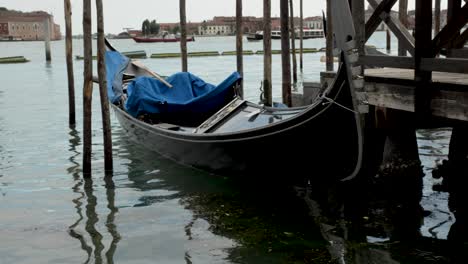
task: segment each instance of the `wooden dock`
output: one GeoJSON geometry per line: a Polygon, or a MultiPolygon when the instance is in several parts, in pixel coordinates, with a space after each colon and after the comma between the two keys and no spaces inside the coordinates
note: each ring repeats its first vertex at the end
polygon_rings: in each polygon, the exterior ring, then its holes
{"type": "MultiPolygon", "coordinates": [[[[416,84],[414,70],[410,69],[382,68],[377,69],[365,69],[365,92],[367,97],[367,101],[370,105],[401,110],[415,112],[415,94],[416,84]]],[[[459,120],[468,121],[468,74],[459,73],[437,72],[432,72],[432,79],[424,89],[430,96],[430,108],[432,115],[442,117],[459,120]]]]}

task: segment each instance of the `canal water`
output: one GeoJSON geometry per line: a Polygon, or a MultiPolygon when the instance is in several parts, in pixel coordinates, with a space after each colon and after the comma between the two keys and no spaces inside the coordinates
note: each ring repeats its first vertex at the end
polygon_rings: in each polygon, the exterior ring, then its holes
{"type": "MultiPolygon", "coordinates": [[[[28,63],[0,65],[1,86],[0,91],[0,263],[286,263],[438,263],[451,261],[443,246],[456,219],[448,206],[449,194],[432,190],[432,186],[441,181],[431,178],[431,172],[435,165],[447,156],[450,129],[417,131],[424,174],[422,192],[416,203],[418,208],[403,216],[401,221],[392,221],[395,212],[382,205],[372,206],[372,214],[363,214],[352,225],[338,215],[322,213],[342,207],[339,202],[323,203],[323,197],[315,199],[308,189],[301,186],[295,188],[281,187],[269,182],[239,181],[212,175],[176,164],[127,140],[113,113],[111,117],[115,168],[113,180],[104,180],[102,136],[98,87],[93,88],[93,180],[83,180],[81,171],[82,151],[82,61],[74,61],[77,125],[73,130],[68,127],[68,93],[64,41],[52,42],[52,63],[45,63],[44,42],[0,42],[0,57],[22,55],[32,61],[28,63]],[[403,230],[416,234],[412,241],[396,235],[403,230]]],[[[235,56],[189,58],[189,71],[212,83],[218,83],[235,70],[235,56]]],[[[246,98],[256,103],[259,99],[263,58],[259,55],[244,56],[246,98]]],[[[188,43],[188,51],[235,51],[235,37],[204,37],[188,43]]],[[[136,44],[131,40],[110,40],[121,51],[145,50],[148,54],[180,51],[177,43],[136,44]]],[[[300,77],[301,81],[317,81],[325,65],[319,60],[324,53],[304,54],[304,72],[300,77]]],[[[180,70],[180,59],[145,59],[143,63],[163,75],[169,75],[180,70]]],[[[275,100],[280,101],[281,89],[280,55],[273,55],[273,93],[275,100]]],[[[380,49],[385,48],[384,32],[378,32],[368,43],[380,49]]],[[[304,48],[321,48],[325,46],[323,38],[304,41],[304,48]]],[[[262,50],[262,42],[244,42],[244,50],[262,50]]],[[[74,40],[74,55],[82,55],[82,40],[74,40]]],[[[280,41],[273,41],[273,49],[280,49],[280,41]]],[[[325,200],[331,201],[336,188],[325,200]]]]}

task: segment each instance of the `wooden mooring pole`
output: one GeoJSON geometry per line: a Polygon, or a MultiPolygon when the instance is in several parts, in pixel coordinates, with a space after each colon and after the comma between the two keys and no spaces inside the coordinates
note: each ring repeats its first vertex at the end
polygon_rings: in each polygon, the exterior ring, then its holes
{"type": "MultiPolygon", "coordinates": [[[[242,0],[236,0],[236,42],[237,70],[242,77],[243,77],[243,33],[242,12],[242,0]]],[[[237,91],[242,99],[244,95],[243,88],[243,79],[242,78],[240,85],[240,89],[237,91]]]]}
{"type": "Polygon", "coordinates": [[[327,33],[326,40],[326,71],[333,71],[334,69],[333,47],[333,22],[331,10],[331,1],[333,0],[327,0],[327,21],[326,25],[327,29],[326,28],[327,33]]]}
{"type": "Polygon", "coordinates": [[[300,54],[299,58],[300,62],[300,70],[302,73],[303,69],[303,27],[303,0],[300,0],[300,20],[299,24],[300,30],[300,54]]]}
{"type": "Polygon", "coordinates": [[[390,31],[387,27],[386,32],[386,47],[387,53],[390,53],[391,49],[391,36],[390,31]]]}
{"type": "Polygon", "coordinates": [[[69,127],[75,127],[76,122],[75,103],[75,98],[74,75],[73,70],[72,37],[72,33],[71,10],[71,5],[70,0],[64,0],[64,8],[66,28],[66,62],[67,66],[68,86],[69,98],[68,96],[69,102],[69,127]]]}
{"type": "Polygon", "coordinates": [[[112,147],[112,138],[110,122],[109,103],[107,92],[106,68],[105,65],[105,40],[103,11],[103,7],[102,0],[96,0],[97,25],[98,39],[98,57],[97,55],[98,62],[98,72],[100,93],[100,97],[102,118],[103,132],[104,152],[105,168],[106,176],[111,176],[113,170],[112,147]]]}
{"type": "Polygon", "coordinates": [[[288,0],[280,0],[280,14],[281,36],[281,47],[282,53],[281,51],[282,71],[282,95],[283,103],[288,106],[292,106],[291,89],[291,65],[290,61],[291,59],[290,55],[289,34],[289,15],[288,0]]]}
{"type": "Polygon", "coordinates": [[[187,40],[186,19],[186,1],[184,0],[180,0],[179,2],[180,14],[180,18],[181,38],[180,42],[181,50],[181,57],[182,69],[183,73],[188,71],[187,50],[187,40]]]}
{"type": "Polygon", "coordinates": [[[271,68],[272,60],[271,34],[271,0],[263,0],[263,31],[264,35],[263,39],[264,57],[264,74],[263,81],[264,101],[265,106],[272,106],[272,82],[271,84],[272,76],[272,72],[271,68]]]}
{"type": "Polygon", "coordinates": [[[48,16],[44,22],[44,31],[45,49],[46,62],[51,62],[51,51],[50,40],[51,42],[50,33],[50,19],[48,16]]]}
{"type": "Polygon", "coordinates": [[[297,82],[297,62],[296,57],[295,38],[296,38],[295,31],[294,15],[293,8],[293,0],[289,0],[290,14],[290,28],[292,56],[293,72],[292,77],[293,75],[293,83],[296,84],[297,82]]]}
{"type": "Polygon", "coordinates": [[[84,63],[84,74],[83,97],[83,175],[86,179],[91,177],[91,162],[92,140],[92,124],[91,120],[92,114],[92,93],[93,89],[92,76],[92,38],[91,15],[91,0],[83,0],[83,31],[84,63]]]}

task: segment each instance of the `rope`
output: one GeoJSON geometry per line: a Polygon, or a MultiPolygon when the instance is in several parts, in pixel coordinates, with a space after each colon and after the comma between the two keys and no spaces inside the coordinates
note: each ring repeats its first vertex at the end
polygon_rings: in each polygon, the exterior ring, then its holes
{"type": "Polygon", "coordinates": [[[327,104],[329,103],[334,104],[335,104],[340,107],[353,113],[358,114],[358,112],[343,105],[339,103],[328,97],[324,96],[322,98],[328,101],[328,103],[324,103],[322,104],[327,104]]]}

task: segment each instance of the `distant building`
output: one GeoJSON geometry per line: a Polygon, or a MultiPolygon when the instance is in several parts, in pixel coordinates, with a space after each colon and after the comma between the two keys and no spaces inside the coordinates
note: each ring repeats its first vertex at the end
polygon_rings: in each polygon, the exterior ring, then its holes
{"type": "Polygon", "coordinates": [[[232,27],[231,25],[221,24],[216,24],[213,22],[205,22],[200,25],[199,24],[198,29],[199,35],[211,36],[222,35],[230,35],[234,32],[232,27]]]}
{"type": "Polygon", "coordinates": [[[303,23],[304,27],[304,28],[315,29],[323,29],[323,18],[320,16],[314,16],[316,17],[311,17],[305,18],[303,23]]]}
{"type": "Polygon", "coordinates": [[[47,20],[50,26],[49,31],[51,40],[60,40],[62,37],[59,25],[55,24],[53,16],[45,12],[41,11],[29,12],[25,13],[17,11],[7,10],[0,10],[0,37],[4,38],[9,37],[26,40],[45,40],[45,24],[47,20]]]}

